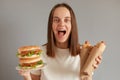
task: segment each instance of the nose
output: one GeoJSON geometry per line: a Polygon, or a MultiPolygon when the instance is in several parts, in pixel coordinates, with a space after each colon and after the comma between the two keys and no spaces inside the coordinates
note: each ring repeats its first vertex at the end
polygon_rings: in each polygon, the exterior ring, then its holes
{"type": "Polygon", "coordinates": [[[66,25],[65,24],[64,20],[60,20],[60,21],[59,25],[62,26],[66,25]]]}

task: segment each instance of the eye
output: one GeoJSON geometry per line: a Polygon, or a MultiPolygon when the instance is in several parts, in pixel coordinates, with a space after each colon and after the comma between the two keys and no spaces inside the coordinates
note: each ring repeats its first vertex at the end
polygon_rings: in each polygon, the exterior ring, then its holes
{"type": "Polygon", "coordinates": [[[67,18],[64,20],[66,23],[71,22],[71,20],[67,18]]]}
{"type": "Polygon", "coordinates": [[[59,23],[57,22],[61,21],[57,18],[53,18],[53,22],[55,23],[59,23]]]}

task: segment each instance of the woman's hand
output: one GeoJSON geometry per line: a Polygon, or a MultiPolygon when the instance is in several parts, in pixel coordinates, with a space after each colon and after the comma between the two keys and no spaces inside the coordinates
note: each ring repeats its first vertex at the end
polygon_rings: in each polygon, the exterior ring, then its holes
{"type": "Polygon", "coordinates": [[[25,80],[31,80],[30,70],[19,70],[18,73],[25,78],[23,79],[25,80]]]}
{"type": "Polygon", "coordinates": [[[19,70],[18,73],[22,76],[29,76],[30,74],[30,70],[19,70]]]}
{"type": "Polygon", "coordinates": [[[95,62],[92,66],[95,68],[93,69],[97,69],[99,65],[102,61],[102,56],[97,56],[99,57],[95,58],[95,62]]]}

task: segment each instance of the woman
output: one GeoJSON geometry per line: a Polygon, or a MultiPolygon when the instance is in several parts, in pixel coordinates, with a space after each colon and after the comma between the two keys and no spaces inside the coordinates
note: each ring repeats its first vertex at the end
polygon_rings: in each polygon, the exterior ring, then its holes
{"type": "MultiPolygon", "coordinates": [[[[53,7],[50,13],[48,23],[48,43],[42,47],[44,52],[41,57],[42,57],[43,61],[44,61],[48,64],[47,65],[44,70],[38,71],[40,70],[36,71],[19,71],[19,72],[24,78],[24,80],[80,80],[80,50],[79,52],[80,48],[78,41],[78,37],[77,26],[76,19],[74,13],[72,9],[69,5],[65,3],[60,3],[62,4],[58,4],[53,7]]],[[[98,58],[96,58],[96,63],[93,64],[94,69],[96,69],[100,63],[101,61],[101,56],[98,56],[98,58]]]]}

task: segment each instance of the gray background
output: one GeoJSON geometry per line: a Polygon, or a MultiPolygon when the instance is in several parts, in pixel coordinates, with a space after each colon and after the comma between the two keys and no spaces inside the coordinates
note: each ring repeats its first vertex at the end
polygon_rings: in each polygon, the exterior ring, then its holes
{"type": "Polygon", "coordinates": [[[86,40],[91,41],[89,42],[93,45],[95,44],[99,41],[104,40],[106,43],[107,47],[103,55],[103,61],[95,72],[94,76],[94,80],[120,80],[120,63],[117,61],[120,61],[120,54],[119,50],[120,46],[119,40],[120,42],[119,34],[120,36],[120,0],[42,0],[0,0],[0,80],[22,80],[23,78],[18,74],[16,69],[15,68],[18,64],[18,60],[16,56],[17,48],[23,45],[41,45],[47,42],[47,22],[49,13],[51,9],[56,3],[65,2],[71,5],[76,15],[77,20],[78,24],[79,36],[79,40],[81,44],[86,40]]]}

